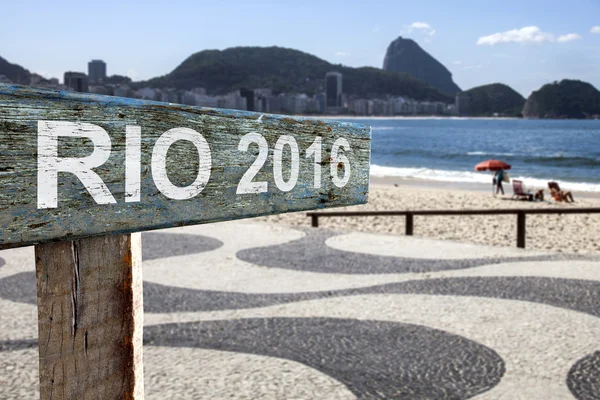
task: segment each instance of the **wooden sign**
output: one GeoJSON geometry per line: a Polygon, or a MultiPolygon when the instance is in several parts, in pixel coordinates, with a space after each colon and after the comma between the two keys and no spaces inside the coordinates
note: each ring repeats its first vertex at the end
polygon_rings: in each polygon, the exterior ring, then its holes
{"type": "Polygon", "coordinates": [[[369,187],[370,127],[360,125],[236,111],[200,108],[114,97],[63,92],[0,84],[0,249],[35,244],[38,311],[40,394],[42,400],[77,399],[143,399],[142,327],[143,313],[141,262],[141,235],[137,231],[328,207],[366,203],[369,187]]]}
{"type": "Polygon", "coordinates": [[[370,127],[362,125],[238,111],[203,108],[115,97],[29,88],[24,86],[0,84],[0,249],[44,242],[212,222],[287,212],[366,203],[368,190],[370,150],[370,127]]]}

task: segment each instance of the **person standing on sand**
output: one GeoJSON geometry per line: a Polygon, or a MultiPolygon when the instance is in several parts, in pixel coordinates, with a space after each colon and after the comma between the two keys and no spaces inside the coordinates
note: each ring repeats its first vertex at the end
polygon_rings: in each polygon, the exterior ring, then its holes
{"type": "Polygon", "coordinates": [[[497,171],[496,172],[494,176],[494,182],[496,185],[496,196],[500,190],[501,191],[503,196],[505,194],[503,189],[502,182],[504,178],[504,171],[505,170],[501,169],[497,171]]]}

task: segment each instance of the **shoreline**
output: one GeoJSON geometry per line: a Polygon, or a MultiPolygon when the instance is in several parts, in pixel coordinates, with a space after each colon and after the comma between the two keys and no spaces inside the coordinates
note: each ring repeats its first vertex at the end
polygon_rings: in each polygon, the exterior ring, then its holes
{"type": "MultiPolygon", "coordinates": [[[[472,191],[482,193],[487,193],[492,194],[492,186],[491,182],[488,184],[472,182],[463,182],[441,181],[412,178],[397,177],[391,176],[370,176],[370,185],[382,187],[395,187],[406,186],[418,188],[424,188],[442,190],[449,190],[472,191]]],[[[594,199],[600,199],[600,192],[583,191],[571,190],[575,199],[579,198],[594,199]]],[[[512,183],[506,183],[503,185],[505,192],[505,196],[512,196],[512,183]]],[[[546,186],[544,193],[545,198],[549,197],[548,189],[546,186]]]]}
{"type": "Polygon", "coordinates": [[[545,118],[523,117],[516,117],[500,116],[496,117],[492,116],[462,116],[440,115],[398,115],[390,116],[380,115],[376,116],[370,115],[341,115],[337,114],[329,115],[305,115],[300,114],[296,115],[290,115],[294,117],[318,119],[336,119],[340,120],[353,119],[371,119],[378,120],[411,119],[445,119],[468,120],[516,120],[539,121],[596,121],[600,120],[599,118],[545,118]]]}
{"type": "Polygon", "coordinates": [[[294,115],[294,117],[313,119],[328,119],[345,120],[362,119],[385,120],[401,120],[405,119],[418,120],[435,120],[439,119],[448,120],[525,120],[528,118],[508,117],[496,117],[484,116],[480,117],[474,116],[452,116],[422,115],[407,115],[385,116],[372,116],[364,115],[366,116],[348,115],[337,115],[294,115]]]}

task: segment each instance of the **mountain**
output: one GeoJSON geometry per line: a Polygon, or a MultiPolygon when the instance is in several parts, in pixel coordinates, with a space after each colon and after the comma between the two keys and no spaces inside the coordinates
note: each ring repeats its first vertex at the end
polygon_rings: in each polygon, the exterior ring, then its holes
{"type": "Polygon", "coordinates": [[[327,72],[336,71],[343,74],[343,93],[362,97],[390,95],[400,95],[422,100],[453,102],[453,98],[404,73],[397,73],[369,67],[355,68],[332,64],[315,56],[297,50],[278,47],[236,47],[223,50],[206,50],[193,54],[167,75],[142,82],[137,85],[163,88],[168,87],[187,89],[202,87],[212,94],[222,94],[238,89],[270,88],[276,93],[303,93],[312,94],[324,91],[325,76],[327,72]]]}
{"type": "Polygon", "coordinates": [[[496,114],[502,116],[509,116],[511,117],[520,116],[525,102],[525,98],[508,86],[500,83],[491,84],[475,87],[462,93],[468,97],[468,115],[475,116],[492,116],[496,114]]]}
{"type": "Polygon", "coordinates": [[[565,80],[558,82],[554,82],[543,86],[538,90],[533,92],[527,100],[523,109],[523,115],[527,118],[570,118],[575,119],[596,118],[600,117],[600,91],[590,84],[579,80],[565,80]]]}
{"type": "Polygon", "coordinates": [[[393,72],[401,72],[406,73],[426,83],[442,92],[453,96],[462,90],[452,81],[452,75],[449,70],[433,57],[421,48],[415,41],[399,37],[391,42],[387,49],[382,69],[393,72]]]}
{"type": "Polygon", "coordinates": [[[12,64],[7,61],[4,58],[0,57],[0,75],[5,75],[12,83],[28,84],[30,83],[31,73],[24,68],[16,64],[12,64]]]}

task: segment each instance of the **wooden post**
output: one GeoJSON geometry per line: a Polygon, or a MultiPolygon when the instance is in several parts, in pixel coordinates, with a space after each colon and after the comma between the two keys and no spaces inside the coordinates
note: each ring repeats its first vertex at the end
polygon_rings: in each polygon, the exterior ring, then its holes
{"type": "Polygon", "coordinates": [[[314,214],[312,214],[311,217],[311,226],[316,228],[317,227],[319,226],[318,221],[318,216],[314,214]]]}
{"type": "Polygon", "coordinates": [[[55,243],[35,245],[38,306],[40,395],[42,400],[59,399],[143,399],[142,327],[143,321],[141,259],[141,233],[104,236],[55,243]]]}
{"type": "Polygon", "coordinates": [[[525,248],[526,226],[526,215],[524,211],[519,211],[517,214],[517,247],[520,248],[525,248]]]}
{"type": "Polygon", "coordinates": [[[413,235],[413,225],[414,227],[413,214],[411,213],[406,213],[406,219],[405,234],[408,235],[413,235]]]}

